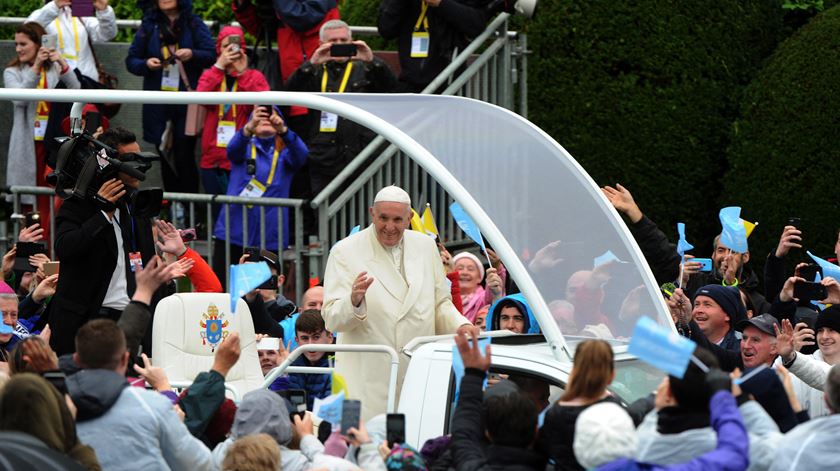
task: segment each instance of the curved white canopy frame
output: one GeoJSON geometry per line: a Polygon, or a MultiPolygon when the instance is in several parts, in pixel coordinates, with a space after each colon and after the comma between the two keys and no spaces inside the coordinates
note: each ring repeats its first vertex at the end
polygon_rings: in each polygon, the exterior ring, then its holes
{"type": "Polygon", "coordinates": [[[628,337],[636,316],[646,314],[668,326],[671,321],[655,280],[631,234],[589,175],[557,142],[533,124],[510,111],[479,101],[459,97],[419,95],[315,94],[280,92],[198,92],[184,93],[114,90],[49,90],[0,88],[0,99],[36,101],[189,104],[243,104],[270,103],[301,106],[328,111],[363,124],[400,148],[421,166],[466,209],[502,260],[529,304],[556,358],[568,361],[570,354],[560,328],[548,307],[553,300],[567,300],[556,311],[567,333],[587,335],[609,328],[614,335],[628,337]],[[603,266],[593,274],[594,259],[609,251],[624,264],[614,261],[603,266]],[[562,306],[574,306],[574,316],[561,316],[562,306]]]}

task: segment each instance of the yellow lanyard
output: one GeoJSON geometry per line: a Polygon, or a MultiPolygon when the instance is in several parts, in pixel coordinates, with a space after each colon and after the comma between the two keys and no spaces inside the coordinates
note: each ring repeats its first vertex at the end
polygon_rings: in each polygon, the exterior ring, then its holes
{"type": "Polygon", "coordinates": [[[72,24],[73,28],[75,51],[76,55],[64,54],[64,46],[63,37],[60,24],[58,17],[54,22],[57,30],[58,40],[59,49],[63,57],[71,59],[76,59],[80,53],[80,42],[77,27],[76,17],[71,17],[70,20],[72,24]]]}
{"type": "Polygon", "coordinates": [[[429,25],[427,15],[428,5],[422,0],[420,0],[421,6],[421,11],[416,23],[414,27],[414,31],[420,31],[421,23],[423,27],[423,31],[428,31],[429,25]]]}
{"type": "MultiPolygon", "coordinates": [[[[338,92],[339,93],[343,93],[349,80],[350,74],[353,67],[352,61],[348,61],[338,92]]],[[[323,72],[321,88],[322,92],[326,92],[328,77],[328,73],[325,63],[323,72]]]]}
{"type": "MultiPolygon", "coordinates": [[[[225,116],[224,105],[219,104],[219,118],[220,120],[225,116]]],[[[226,91],[226,78],[223,78],[221,84],[220,89],[221,93],[226,91]]],[[[231,106],[232,110],[232,116],[235,121],[237,115],[236,107],[236,103],[231,106]]],[[[235,80],[232,88],[231,89],[232,92],[237,92],[238,80],[235,80]]]]}
{"type": "MultiPolygon", "coordinates": [[[[265,186],[268,187],[271,185],[275,173],[279,155],[280,150],[280,146],[278,145],[277,138],[275,138],[274,152],[271,166],[267,181],[266,180],[265,186]]],[[[251,158],[253,162],[256,162],[257,152],[255,144],[252,141],[251,146],[251,158]]],[[[254,177],[256,180],[256,173],[254,177]]]]}
{"type": "MultiPolygon", "coordinates": [[[[40,115],[45,116],[49,114],[49,107],[45,101],[38,101],[36,109],[36,115],[40,115]]],[[[47,85],[46,72],[42,66],[40,73],[40,79],[37,88],[40,89],[47,89],[47,85]]]]}
{"type": "MultiPolygon", "coordinates": [[[[165,62],[167,62],[171,54],[169,48],[173,47],[174,46],[167,46],[165,45],[161,48],[164,61],[165,62]]],[[[178,46],[176,42],[173,49],[171,50],[174,51],[178,49],[178,46]]]]}

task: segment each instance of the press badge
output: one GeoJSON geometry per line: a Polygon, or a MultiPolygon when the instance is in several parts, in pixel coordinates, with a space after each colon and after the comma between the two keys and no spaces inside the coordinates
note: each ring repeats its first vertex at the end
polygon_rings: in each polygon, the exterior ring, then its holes
{"type": "Polygon", "coordinates": [[[239,194],[240,197],[246,197],[259,198],[264,194],[266,189],[265,185],[264,185],[254,178],[252,178],[239,194]]]}
{"type": "Polygon", "coordinates": [[[180,77],[178,67],[173,64],[170,64],[163,68],[162,72],[161,85],[161,90],[166,91],[178,91],[180,83],[180,77]]]}
{"type": "Polygon", "coordinates": [[[34,141],[43,141],[45,137],[46,130],[47,128],[48,116],[40,115],[36,115],[33,129],[34,131],[34,141]]]}
{"type": "Polygon", "coordinates": [[[219,121],[217,129],[217,147],[226,148],[236,132],[235,125],[235,121],[219,121]]]}
{"type": "Polygon", "coordinates": [[[336,132],[337,129],[338,117],[336,114],[327,112],[328,111],[322,111],[320,121],[320,132],[336,132]]]}
{"type": "Polygon", "coordinates": [[[128,254],[129,258],[129,263],[131,271],[135,273],[143,269],[143,264],[141,254],[140,252],[131,252],[128,254]]]}
{"type": "Polygon", "coordinates": [[[412,35],[410,57],[415,58],[426,58],[428,57],[430,41],[428,32],[415,31],[412,35]]]}

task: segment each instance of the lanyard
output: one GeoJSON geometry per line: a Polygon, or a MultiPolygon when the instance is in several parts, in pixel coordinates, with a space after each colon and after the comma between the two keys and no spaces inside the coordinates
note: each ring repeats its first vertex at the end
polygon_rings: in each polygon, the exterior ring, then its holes
{"type": "Polygon", "coordinates": [[[428,5],[422,0],[420,0],[421,6],[421,11],[416,23],[414,27],[414,31],[420,31],[421,24],[423,27],[423,31],[428,31],[429,27],[429,24],[427,16],[428,5]]]}
{"type": "MultiPolygon", "coordinates": [[[[36,115],[40,115],[45,116],[49,114],[49,107],[45,101],[38,101],[36,109],[36,115]]],[[[47,89],[47,82],[46,71],[42,66],[40,73],[40,77],[37,89],[47,89]]]]}
{"type": "MultiPolygon", "coordinates": [[[[271,185],[273,180],[277,165],[280,149],[277,137],[275,139],[274,151],[270,171],[265,186],[267,187],[271,185]]],[[[252,141],[251,146],[251,158],[253,162],[256,162],[257,152],[255,144],[252,141]]],[[[256,180],[256,173],[254,177],[256,180]]]]}
{"type": "MultiPolygon", "coordinates": [[[[350,74],[353,67],[352,61],[348,61],[345,70],[340,86],[337,93],[343,93],[349,80],[350,74]]],[[[321,89],[322,93],[326,92],[328,77],[328,72],[326,68],[326,64],[323,65],[324,69],[322,79],[321,89]]]]}
{"type": "MultiPolygon", "coordinates": [[[[221,120],[227,112],[227,105],[219,105],[219,119],[221,120]]],[[[221,93],[226,91],[226,78],[223,78],[221,84],[220,89],[221,93]]],[[[237,112],[236,109],[236,104],[230,105],[232,109],[232,116],[235,121],[236,119],[237,112]]],[[[238,85],[238,80],[235,80],[233,85],[231,89],[232,92],[236,92],[238,85]]]]}
{"type": "Polygon", "coordinates": [[[165,62],[167,62],[170,56],[170,55],[174,54],[174,51],[178,49],[178,47],[177,42],[174,46],[170,45],[169,46],[165,45],[164,44],[161,48],[164,61],[165,62]]]}
{"type": "MultiPolygon", "coordinates": [[[[137,251],[135,243],[135,223],[130,211],[129,205],[126,203],[125,209],[129,219],[131,226],[131,231],[129,235],[129,242],[130,252],[135,252],[137,251]]],[[[115,213],[113,221],[117,226],[122,234],[122,226],[118,218],[115,213]]]]}
{"type": "Polygon", "coordinates": [[[64,46],[63,37],[60,25],[59,19],[57,17],[54,23],[56,27],[58,38],[59,49],[63,57],[72,59],[76,59],[80,52],[80,42],[77,27],[76,17],[69,17],[73,27],[74,40],[75,48],[75,55],[64,54],[64,46]]]}

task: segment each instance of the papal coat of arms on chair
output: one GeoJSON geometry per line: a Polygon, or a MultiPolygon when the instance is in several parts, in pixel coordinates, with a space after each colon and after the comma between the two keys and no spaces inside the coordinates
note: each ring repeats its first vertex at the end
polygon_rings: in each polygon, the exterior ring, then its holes
{"type": "Polygon", "coordinates": [[[229,335],[229,331],[225,330],[229,325],[228,321],[224,319],[225,314],[219,312],[219,309],[212,303],[210,303],[206,312],[202,314],[202,319],[199,326],[203,329],[200,333],[202,340],[202,345],[210,344],[211,352],[215,352],[215,348],[229,335]]]}

